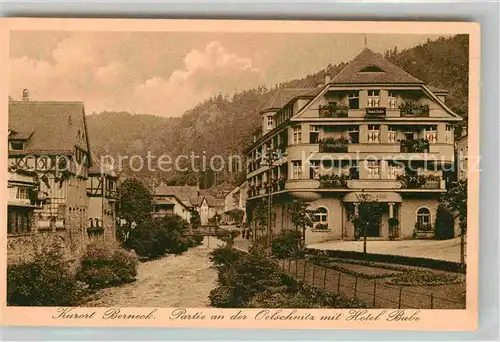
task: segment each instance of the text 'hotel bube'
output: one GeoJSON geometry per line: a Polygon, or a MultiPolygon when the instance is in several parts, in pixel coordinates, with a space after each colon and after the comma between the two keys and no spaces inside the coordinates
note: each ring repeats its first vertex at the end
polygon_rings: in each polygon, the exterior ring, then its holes
{"type": "Polygon", "coordinates": [[[247,175],[250,201],[266,197],[271,190],[273,207],[272,229],[293,228],[286,208],[294,198],[303,199],[315,213],[315,225],[306,231],[306,242],[312,242],[330,239],[354,239],[356,232],[351,221],[361,197],[378,201],[384,209],[380,224],[366,233],[370,237],[403,239],[432,233],[439,196],[445,191],[446,181],[452,173],[454,161],[454,124],[462,119],[444,104],[447,92],[427,85],[368,49],[364,49],[359,55],[331,80],[326,76],[325,84],[313,89],[280,89],[261,112],[263,134],[249,149],[249,166],[247,175]]]}

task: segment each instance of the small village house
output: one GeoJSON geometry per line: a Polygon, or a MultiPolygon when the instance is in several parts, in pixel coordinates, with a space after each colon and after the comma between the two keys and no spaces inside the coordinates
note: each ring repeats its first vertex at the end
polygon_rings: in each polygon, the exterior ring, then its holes
{"type": "Polygon", "coordinates": [[[154,188],[154,216],[159,217],[169,214],[175,214],[181,217],[189,223],[191,220],[191,215],[193,211],[197,211],[198,199],[198,186],[170,186],[162,183],[154,188]]]}
{"type": "Polygon", "coordinates": [[[247,183],[246,181],[241,184],[237,186],[233,189],[225,196],[224,203],[224,221],[229,224],[239,225],[243,223],[245,219],[246,200],[247,194],[247,183]]]}
{"type": "Polygon", "coordinates": [[[111,165],[102,165],[95,160],[93,166],[89,169],[87,183],[88,207],[88,219],[87,230],[89,237],[95,238],[108,241],[116,241],[116,228],[118,191],[117,187],[118,183],[118,178],[111,165]]]}

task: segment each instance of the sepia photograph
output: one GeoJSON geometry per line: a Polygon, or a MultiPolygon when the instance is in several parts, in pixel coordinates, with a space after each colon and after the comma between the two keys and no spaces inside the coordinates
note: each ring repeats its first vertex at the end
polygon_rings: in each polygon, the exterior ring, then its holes
{"type": "Polygon", "coordinates": [[[346,320],[377,320],[376,315],[388,315],[388,320],[418,321],[423,310],[467,310],[467,256],[468,176],[478,169],[479,157],[468,156],[468,117],[480,113],[470,109],[470,34],[345,32],[280,32],[202,31],[193,26],[191,31],[120,30],[11,30],[9,36],[7,203],[6,214],[6,306],[11,307],[56,307],[56,318],[71,319],[82,308],[176,308],[169,316],[180,319],[189,314],[189,308],[258,309],[257,320],[308,320],[297,310],[282,316],[272,309],[347,309],[346,320]],[[370,314],[370,309],[386,309],[370,314]]]}

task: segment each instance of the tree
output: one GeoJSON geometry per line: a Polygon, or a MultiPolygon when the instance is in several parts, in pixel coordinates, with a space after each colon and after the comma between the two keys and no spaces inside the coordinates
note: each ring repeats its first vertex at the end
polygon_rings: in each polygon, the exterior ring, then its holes
{"type": "Polygon", "coordinates": [[[357,236],[360,236],[361,232],[363,235],[363,251],[366,256],[367,230],[370,228],[377,228],[380,224],[380,220],[382,213],[382,208],[379,202],[373,199],[370,195],[366,194],[362,194],[357,196],[358,202],[357,206],[358,206],[357,214],[354,215],[352,221],[357,231],[357,236]]]}
{"type": "Polygon", "coordinates": [[[301,200],[294,200],[288,210],[291,216],[291,220],[296,230],[301,230],[302,236],[303,241],[305,241],[305,232],[308,227],[312,227],[313,223],[312,217],[313,213],[312,211],[308,209],[308,204],[301,200]]]}
{"type": "Polygon", "coordinates": [[[140,225],[151,217],[151,213],[153,209],[153,200],[152,195],[148,189],[137,179],[127,179],[122,184],[120,188],[119,209],[120,207],[120,217],[125,220],[125,224],[120,224],[118,230],[119,236],[125,246],[131,231],[134,225],[140,225]]]}
{"type": "Polygon", "coordinates": [[[196,230],[200,227],[201,223],[201,219],[199,214],[198,211],[194,210],[191,211],[190,221],[192,229],[196,230]]]}
{"type": "Polygon", "coordinates": [[[461,181],[454,182],[450,184],[446,192],[441,196],[440,201],[443,206],[447,210],[453,215],[454,219],[458,218],[460,223],[461,239],[461,264],[465,266],[465,236],[467,229],[467,180],[459,180],[461,181]]]}

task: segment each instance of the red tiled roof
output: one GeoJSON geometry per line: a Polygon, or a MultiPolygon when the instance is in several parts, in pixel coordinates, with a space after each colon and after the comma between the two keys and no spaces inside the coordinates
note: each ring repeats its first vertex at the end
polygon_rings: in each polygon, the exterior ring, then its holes
{"type": "Polygon", "coordinates": [[[330,84],[374,83],[411,83],[422,84],[425,83],[416,78],[392,63],[385,59],[380,55],[367,48],[365,48],[343,69],[331,80],[330,84]],[[370,71],[372,70],[381,70],[379,71],[370,71]]]}

